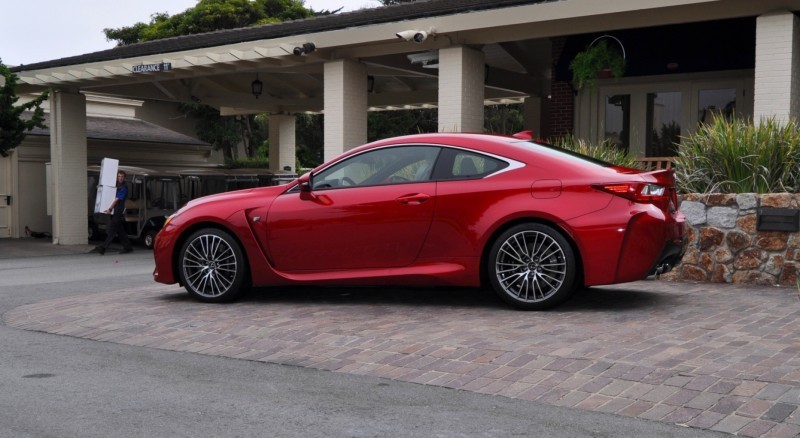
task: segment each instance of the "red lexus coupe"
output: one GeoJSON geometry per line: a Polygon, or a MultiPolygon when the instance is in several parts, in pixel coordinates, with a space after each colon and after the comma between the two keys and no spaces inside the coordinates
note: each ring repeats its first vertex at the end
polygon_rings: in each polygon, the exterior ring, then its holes
{"type": "Polygon", "coordinates": [[[667,170],[645,171],[618,166],[530,140],[521,135],[511,137],[476,134],[423,134],[381,140],[350,150],[288,184],[230,192],[196,199],[171,216],[156,238],[154,280],[165,284],[180,283],[197,299],[209,302],[232,301],[250,286],[315,285],[489,286],[504,302],[521,309],[546,309],[566,301],[577,287],[638,281],[652,274],[668,271],[681,260],[685,247],[685,217],[678,211],[673,172],[667,170]]]}

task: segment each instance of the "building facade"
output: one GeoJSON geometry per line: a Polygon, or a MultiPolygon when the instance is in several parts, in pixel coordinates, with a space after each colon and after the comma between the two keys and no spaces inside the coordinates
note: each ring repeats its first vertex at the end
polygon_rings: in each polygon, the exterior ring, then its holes
{"type": "Polygon", "coordinates": [[[219,108],[223,114],[269,113],[276,115],[275,131],[287,133],[271,143],[270,156],[293,156],[293,113],[316,112],[325,113],[324,151],[326,160],[366,141],[366,112],[379,109],[437,107],[439,131],[482,131],[484,104],[525,102],[526,126],[542,138],[570,133],[595,141],[608,139],[640,156],[657,156],[672,153],[672,141],[690,133],[698,123],[718,113],[786,120],[798,116],[798,0],[501,0],[494,2],[472,0],[429,0],[290,22],[148,42],[15,68],[24,92],[52,88],[50,150],[55,181],[53,227],[54,242],[65,244],[85,243],[85,228],[71,188],[85,172],[86,134],[78,121],[86,118],[85,93],[161,102],[202,102],[219,108]],[[621,78],[600,79],[596,87],[578,88],[571,79],[569,65],[574,56],[599,38],[611,41],[625,52],[626,68],[621,78]]]}

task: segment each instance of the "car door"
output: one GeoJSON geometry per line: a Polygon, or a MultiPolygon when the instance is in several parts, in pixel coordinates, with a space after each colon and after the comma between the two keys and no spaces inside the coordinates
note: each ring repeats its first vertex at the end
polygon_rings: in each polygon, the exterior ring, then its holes
{"type": "Polygon", "coordinates": [[[429,179],[439,148],[427,146],[401,146],[368,151],[332,165],[312,177],[312,188],[310,192],[292,191],[278,197],[270,207],[267,217],[266,246],[270,258],[278,270],[283,271],[363,269],[400,267],[408,265],[416,259],[428,233],[434,212],[436,184],[429,179]]]}

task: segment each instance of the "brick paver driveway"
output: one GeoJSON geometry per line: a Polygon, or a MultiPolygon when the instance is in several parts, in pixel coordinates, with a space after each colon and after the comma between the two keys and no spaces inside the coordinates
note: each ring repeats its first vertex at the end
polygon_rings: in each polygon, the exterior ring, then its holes
{"type": "Polygon", "coordinates": [[[800,436],[800,305],[796,289],[645,281],[620,286],[592,288],[578,293],[570,302],[552,312],[524,312],[508,309],[486,292],[471,290],[300,289],[258,290],[241,301],[226,306],[197,303],[178,287],[156,286],[53,300],[20,307],[3,316],[9,326],[117,343],[300,366],[414,382],[647,419],[750,436],[800,436]]]}

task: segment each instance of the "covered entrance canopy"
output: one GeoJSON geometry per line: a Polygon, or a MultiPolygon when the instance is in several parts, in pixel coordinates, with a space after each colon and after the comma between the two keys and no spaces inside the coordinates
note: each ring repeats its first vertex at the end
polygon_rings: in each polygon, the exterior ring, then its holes
{"type": "MultiPolygon", "coordinates": [[[[554,91],[553,67],[560,51],[551,44],[554,37],[742,17],[770,16],[775,9],[791,16],[791,10],[800,9],[800,0],[622,0],[608,1],[586,0],[430,0],[289,22],[159,40],[25,66],[12,69],[20,78],[20,92],[56,89],[52,101],[51,152],[55,182],[54,240],[58,243],[85,243],[85,206],[73,207],[83,195],[72,193],[85,173],[85,105],[80,91],[147,100],[205,103],[228,115],[261,112],[285,115],[277,118],[276,132],[289,132],[294,125],[291,113],[324,112],[325,116],[325,159],[366,141],[366,112],[371,109],[439,107],[439,131],[482,131],[484,103],[526,101],[526,125],[538,132],[554,91]],[[398,37],[406,31],[424,36],[417,42],[398,37]],[[260,94],[254,94],[254,81],[261,82],[260,94]]],[[[275,155],[285,160],[293,149],[293,135],[277,138],[275,155]]],[[[790,78],[787,85],[778,80],[782,92],[792,87],[790,78]]]]}

